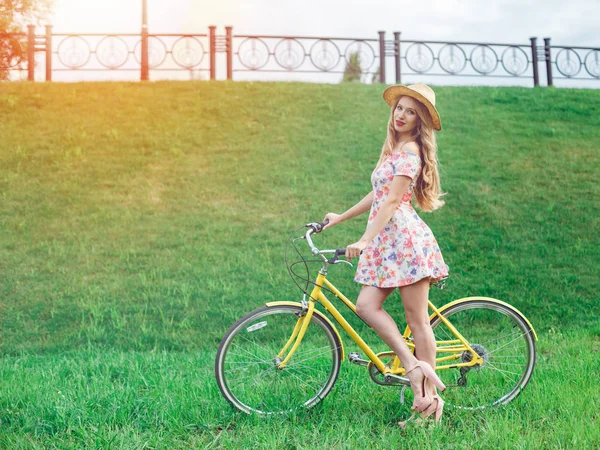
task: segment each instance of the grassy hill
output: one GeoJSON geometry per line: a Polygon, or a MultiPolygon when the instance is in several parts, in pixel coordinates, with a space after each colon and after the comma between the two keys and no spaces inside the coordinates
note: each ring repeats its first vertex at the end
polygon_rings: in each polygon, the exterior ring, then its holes
{"type": "MultiPolygon", "coordinates": [[[[0,392],[0,445],[45,445],[57,436],[66,447],[108,441],[134,449],[148,438],[154,447],[277,445],[290,441],[299,448],[310,447],[309,438],[295,435],[310,423],[323,423],[322,446],[338,447],[335,417],[342,405],[343,432],[357,434],[347,444],[352,447],[393,414],[397,396],[387,391],[389,410],[373,413],[367,397],[348,409],[346,402],[361,390],[365,374],[351,375],[320,411],[290,422],[259,422],[232,413],[216,392],[210,371],[216,347],[227,328],[242,314],[272,299],[298,299],[299,292],[287,275],[282,255],[290,232],[304,223],[321,219],[327,211],[343,211],[364,196],[384,138],[389,109],[381,99],[382,86],[283,83],[163,82],[156,83],[0,84],[0,392]],[[370,417],[352,425],[349,418],[357,408],[370,417]],[[236,425],[255,437],[238,437],[236,425]],[[30,387],[8,388],[28,378],[30,387]],[[86,388],[92,383],[103,394],[90,394],[86,388]],[[171,372],[171,382],[160,376],[171,372]]],[[[477,87],[440,87],[435,90],[444,129],[438,134],[442,184],[447,205],[433,213],[421,213],[436,235],[452,274],[446,291],[431,292],[433,302],[440,305],[470,295],[492,296],[513,304],[530,318],[540,337],[541,359],[530,394],[520,405],[473,421],[467,416],[450,416],[451,430],[434,431],[440,445],[459,447],[462,426],[486,437],[491,448],[511,443],[510,433],[500,431],[514,419],[524,428],[537,421],[523,448],[600,443],[598,432],[587,430],[584,420],[598,421],[598,387],[594,384],[595,399],[577,413],[578,428],[561,419],[548,438],[544,415],[567,407],[569,418],[579,406],[565,406],[560,384],[567,370],[584,390],[589,372],[600,373],[598,359],[589,357],[600,343],[598,262],[600,243],[600,138],[600,91],[477,87]],[[579,362],[575,373],[566,368],[574,358],[579,362]]],[[[363,216],[317,237],[323,247],[342,247],[360,236],[367,221],[363,216]]],[[[348,267],[335,267],[331,279],[352,298],[359,292],[348,267]]],[[[400,301],[389,300],[389,310],[402,321],[400,301]]],[[[383,435],[407,437],[389,426],[383,435]]]]}

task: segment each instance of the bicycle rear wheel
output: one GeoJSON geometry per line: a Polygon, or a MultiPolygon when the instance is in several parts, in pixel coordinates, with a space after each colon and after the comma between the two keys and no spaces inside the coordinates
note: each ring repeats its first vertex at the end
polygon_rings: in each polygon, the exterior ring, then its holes
{"type": "MultiPolygon", "coordinates": [[[[442,314],[463,336],[484,361],[481,366],[446,369],[437,372],[447,387],[442,396],[448,405],[464,409],[478,409],[505,404],[516,398],[529,381],[534,370],[536,355],[535,342],[532,329],[525,319],[515,310],[502,304],[483,299],[467,299],[448,308],[442,314]]],[[[438,316],[430,322],[437,341],[452,340],[456,338],[438,316]]],[[[457,362],[468,362],[471,357],[470,352],[463,352],[457,362]]],[[[438,366],[453,364],[447,361],[438,363],[438,366]]],[[[438,352],[437,357],[443,357],[450,354],[438,352]]]]}
{"type": "Polygon", "coordinates": [[[276,358],[290,337],[298,320],[301,310],[299,306],[280,305],[271,307],[265,306],[249,313],[232,326],[223,339],[217,353],[215,371],[218,385],[223,395],[233,406],[247,413],[272,414],[289,412],[301,407],[312,407],[329,394],[338,376],[342,357],[342,347],[337,335],[328,322],[317,314],[313,314],[305,335],[300,345],[284,369],[278,369],[276,358]]]}

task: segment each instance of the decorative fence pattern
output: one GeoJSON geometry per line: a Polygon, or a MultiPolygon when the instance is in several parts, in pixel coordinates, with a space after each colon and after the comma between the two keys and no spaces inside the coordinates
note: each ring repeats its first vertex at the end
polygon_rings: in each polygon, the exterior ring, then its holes
{"type": "Polygon", "coordinates": [[[466,42],[410,41],[401,41],[406,48],[401,57],[403,67],[411,74],[448,75],[510,77],[526,77],[531,78],[530,67],[532,62],[528,53],[530,46],[525,45],[491,44],[466,42]]]}
{"type": "Polygon", "coordinates": [[[557,50],[556,56],[554,61],[557,71],[560,75],[554,78],[586,79],[592,78],[600,79],[600,48],[584,47],[576,47],[554,46],[551,48],[557,50]]]}
{"type": "Polygon", "coordinates": [[[539,64],[545,62],[547,85],[553,85],[553,79],[600,80],[600,48],[552,46],[549,38],[544,38],[544,45],[537,45],[537,38],[530,38],[529,44],[513,44],[401,40],[401,32],[395,32],[392,40],[386,40],[384,32],[380,31],[377,39],[295,36],[233,35],[233,27],[225,27],[225,35],[217,34],[215,25],[210,27],[207,34],[149,34],[145,28],[140,34],[105,35],[101,34],[53,34],[51,25],[46,26],[45,35],[35,35],[35,26],[30,25],[27,33],[0,35],[0,48],[17,43],[27,50],[27,61],[11,60],[1,70],[27,70],[29,80],[33,81],[36,65],[35,52],[45,52],[45,79],[51,82],[53,71],[98,71],[103,70],[140,71],[140,80],[147,80],[151,71],[183,71],[205,73],[211,79],[216,79],[217,54],[225,53],[226,79],[234,79],[234,73],[251,72],[343,74],[348,65],[355,65],[364,81],[386,82],[386,64],[393,61],[396,82],[401,83],[403,76],[410,75],[510,78],[532,79],[534,87],[539,85],[539,64]]]}
{"type": "MultiPolygon", "coordinates": [[[[97,34],[54,34],[54,48],[52,52],[55,57],[53,71],[78,70],[86,71],[103,70],[132,70],[139,71],[142,63],[142,41],[137,34],[103,35],[97,34]]],[[[209,71],[208,62],[208,40],[206,34],[183,35],[169,34],[154,34],[148,36],[148,69],[160,71],[181,70],[200,70],[209,71]]]]}
{"type": "Polygon", "coordinates": [[[375,73],[379,65],[378,44],[378,39],[332,38],[303,37],[238,35],[233,37],[233,72],[253,71],[274,72],[324,73],[343,74],[347,65],[351,63],[352,54],[357,56],[362,74],[375,73]]]}

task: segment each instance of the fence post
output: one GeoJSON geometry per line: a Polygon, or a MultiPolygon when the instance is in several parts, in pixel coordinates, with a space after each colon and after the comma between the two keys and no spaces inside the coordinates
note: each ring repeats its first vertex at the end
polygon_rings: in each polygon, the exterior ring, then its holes
{"type": "Polygon", "coordinates": [[[209,26],[209,41],[210,63],[210,79],[215,81],[216,77],[215,75],[216,69],[216,41],[215,32],[216,26],[209,26]]]}
{"type": "Polygon", "coordinates": [[[149,44],[148,27],[145,18],[146,11],[144,9],[144,18],[142,27],[141,42],[141,81],[149,81],[149,44]]]}
{"type": "Polygon", "coordinates": [[[379,31],[379,50],[380,64],[379,83],[386,83],[385,64],[385,57],[386,59],[385,50],[385,31],[379,31]]]}
{"type": "Polygon", "coordinates": [[[531,37],[530,39],[531,43],[532,61],[533,69],[533,73],[534,87],[540,86],[539,85],[539,78],[538,65],[537,42],[537,37],[531,37]]]}
{"type": "Polygon", "coordinates": [[[401,55],[400,53],[401,49],[400,44],[401,32],[394,32],[394,52],[395,60],[396,82],[397,84],[401,84],[401,55]]]}
{"type": "Polygon", "coordinates": [[[147,28],[142,28],[141,55],[141,81],[149,81],[149,65],[148,50],[149,52],[148,43],[148,32],[147,28]]]}
{"type": "Polygon", "coordinates": [[[232,74],[233,54],[232,31],[232,26],[226,26],[226,43],[227,65],[227,79],[232,81],[232,74]]]}
{"type": "Polygon", "coordinates": [[[53,25],[45,25],[46,32],[45,41],[45,45],[46,71],[45,75],[46,81],[52,81],[52,31],[53,25]]]}
{"type": "Polygon", "coordinates": [[[544,38],[544,50],[546,62],[547,79],[547,83],[548,87],[553,85],[552,72],[551,48],[551,43],[550,45],[551,38],[544,38]]]}
{"type": "Polygon", "coordinates": [[[28,81],[34,81],[35,71],[35,25],[28,25],[28,40],[27,49],[28,71],[28,81]]]}

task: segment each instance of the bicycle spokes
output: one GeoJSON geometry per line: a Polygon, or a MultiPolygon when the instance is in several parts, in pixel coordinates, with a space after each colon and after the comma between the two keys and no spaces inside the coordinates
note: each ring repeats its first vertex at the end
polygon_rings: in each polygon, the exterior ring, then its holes
{"type": "MultiPolygon", "coordinates": [[[[437,372],[449,388],[443,394],[450,404],[463,408],[478,408],[506,403],[516,397],[531,375],[535,359],[535,348],[528,324],[516,313],[509,308],[482,301],[475,301],[457,305],[443,313],[456,329],[460,329],[471,349],[461,348],[458,344],[445,361],[449,369],[437,372]]],[[[432,326],[437,341],[451,342],[452,332],[439,320],[434,319],[432,326]]],[[[451,344],[445,348],[452,348],[451,344]]]]}

